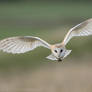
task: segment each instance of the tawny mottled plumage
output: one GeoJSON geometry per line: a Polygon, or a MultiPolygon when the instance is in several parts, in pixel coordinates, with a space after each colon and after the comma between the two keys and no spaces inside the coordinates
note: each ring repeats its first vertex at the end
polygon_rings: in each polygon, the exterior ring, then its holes
{"type": "Polygon", "coordinates": [[[51,60],[54,60],[63,61],[61,60],[68,56],[71,52],[71,50],[67,50],[66,47],[65,47],[67,43],[68,43],[70,39],[76,36],[85,36],[92,35],[92,18],[90,19],[85,21],[81,23],[70,29],[68,33],[66,35],[62,43],[52,45],[47,43],[47,42],[37,37],[29,36],[23,36],[13,37],[7,38],[3,40],[0,41],[0,50],[4,50],[2,51],[15,54],[24,53],[30,51],[36,48],[37,47],[42,46],[47,48],[51,50],[52,54],[47,57],[47,58],[51,60]]]}

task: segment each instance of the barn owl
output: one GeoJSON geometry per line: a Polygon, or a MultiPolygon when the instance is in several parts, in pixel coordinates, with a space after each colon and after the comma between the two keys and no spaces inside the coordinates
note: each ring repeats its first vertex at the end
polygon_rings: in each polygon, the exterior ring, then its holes
{"type": "Polygon", "coordinates": [[[51,49],[51,55],[50,55],[47,57],[45,58],[52,60],[61,61],[65,58],[70,54],[72,50],[67,50],[66,47],[67,43],[69,42],[71,38],[78,36],[85,36],[92,35],[92,18],[90,19],[89,19],[77,25],[69,30],[64,39],[61,43],[52,45],[43,40],[38,37],[30,36],[20,36],[7,38],[0,41],[0,50],[1,50],[8,53],[17,54],[23,53],[33,50],[38,47],[41,46],[42,46],[49,49],[50,51],[51,49]]]}

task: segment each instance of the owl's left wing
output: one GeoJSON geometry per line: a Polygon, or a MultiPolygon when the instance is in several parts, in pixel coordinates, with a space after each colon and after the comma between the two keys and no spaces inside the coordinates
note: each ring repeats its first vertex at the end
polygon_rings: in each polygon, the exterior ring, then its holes
{"type": "Polygon", "coordinates": [[[67,44],[72,37],[79,36],[85,36],[92,35],[92,18],[90,19],[89,19],[81,23],[70,29],[68,33],[66,35],[62,43],[65,45],[67,44]]]}

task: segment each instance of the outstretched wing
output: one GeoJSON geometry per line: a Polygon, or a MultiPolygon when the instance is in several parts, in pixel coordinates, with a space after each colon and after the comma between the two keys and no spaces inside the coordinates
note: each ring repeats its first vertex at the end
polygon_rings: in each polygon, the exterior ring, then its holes
{"type": "Polygon", "coordinates": [[[32,50],[39,46],[43,46],[49,49],[50,48],[50,44],[49,44],[43,40],[37,37],[29,36],[22,36],[20,37],[13,37],[7,38],[3,40],[0,41],[0,50],[4,50],[2,51],[15,54],[18,53],[24,53],[32,50]]]}
{"type": "Polygon", "coordinates": [[[90,19],[85,21],[81,23],[70,29],[66,36],[65,37],[63,41],[63,44],[66,45],[71,38],[75,36],[85,36],[92,35],[92,18],[90,19]]]}

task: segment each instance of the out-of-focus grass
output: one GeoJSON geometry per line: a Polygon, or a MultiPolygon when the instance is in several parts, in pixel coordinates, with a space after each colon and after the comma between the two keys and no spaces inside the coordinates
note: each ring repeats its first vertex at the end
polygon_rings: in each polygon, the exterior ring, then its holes
{"type": "Polygon", "coordinates": [[[27,19],[25,18],[30,19],[51,19],[64,18],[68,18],[72,17],[73,18],[80,17],[84,18],[82,17],[91,17],[92,15],[91,11],[90,13],[92,7],[91,4],[92,3],[76,3],[78,2],[69,3],[65,2],[67,3],[61,3],[63,2],[60,3],[56,2],[58,3],[53,2],[53,3],[48,2],[50,3],[32,2],[28,2],[30,3],[9,3],[11,4],[7,3],[9,4],[5,3],[1,3],[0,6],[0,13],[1,11],[0,19],[3,19],[1,18],[5,19],[10,18],[10,19],[12,18],[27,19]]]}
{"type": "Polygon", "coordinates": [[[84,64],[80,65],[79,64],[77,65],[76,63],[76,65],[72,63],[73,61],[71,60],[71,64],[68,62],[62,63],[64,64],[60,63],[52,63],[52,64],[45,67],[46,66],[44,66],[33,72],[27,71],[28,72],[22,71],[24,72],[18,72],[16,73],[12,72],[11,76],[9,75],[5,75],[7,76],[0,74],[0,91],[3,92],[8,92],[6,91],[11,92],[91,92],[92,90],[92,79],[91,81],[92,75],[92,71],[91,73],[92,68],[90,63],[88,64],[84,64]]]}

